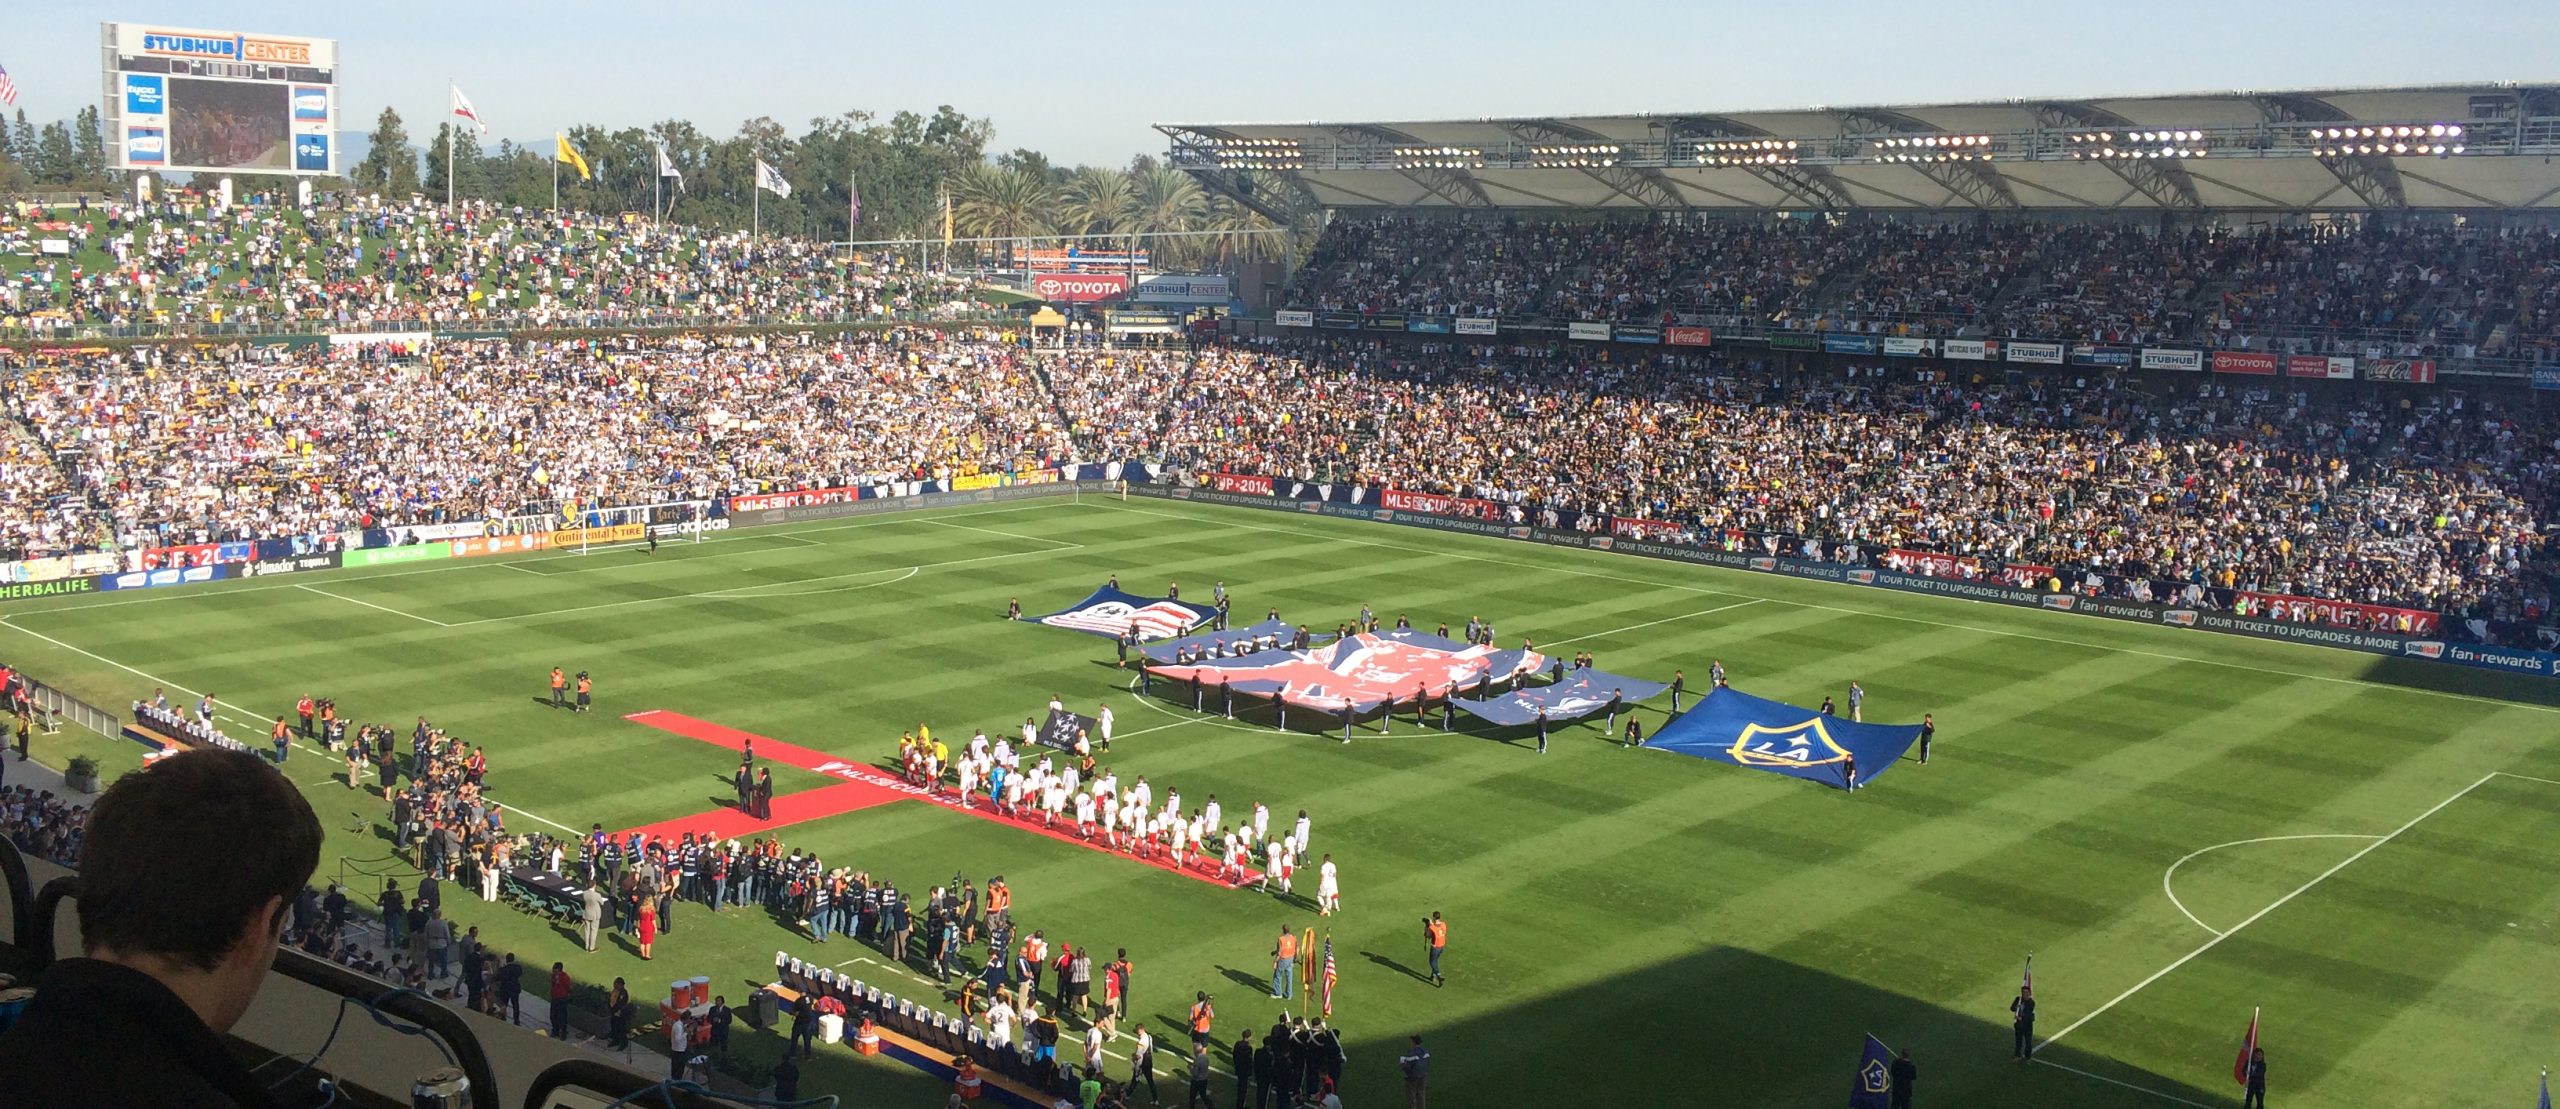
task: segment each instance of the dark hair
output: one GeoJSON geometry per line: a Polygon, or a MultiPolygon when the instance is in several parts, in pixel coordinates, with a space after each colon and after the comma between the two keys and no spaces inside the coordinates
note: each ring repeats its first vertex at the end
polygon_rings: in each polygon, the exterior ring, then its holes
{"type": "Polygon", "coordinates": [[[210,970],[243,939],[243,919],[270,898],[291,899],[316,870],[323,832],[301,793],[260,757],[240,751],[201,749],[181,753],[118,779],[91,809],[77,888],[78,918],[87,948],[166,956],[210,970]]]}

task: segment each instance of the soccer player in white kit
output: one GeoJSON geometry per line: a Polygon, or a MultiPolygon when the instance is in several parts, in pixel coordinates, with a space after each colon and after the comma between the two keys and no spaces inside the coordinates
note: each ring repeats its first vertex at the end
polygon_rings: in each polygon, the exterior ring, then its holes
{"type": "Polygon", "coordinates": [[[1339,909],[1338,881],[1336,867],[1329,854],[1325,854],[1320,865],[1318,900],[1320,916],[1328,916],[1339,909]]]}
{"type": "Polygon", "coordinates": [[[1309,848],[1311,823],[1306,810],[1301,810],[1297,817],[1293,834],[1291,838],[1293,853],[1302,855],[1309,848]]]}
{"type": "Polygon", "coordinates": [[[1114,719],[1112,711],[1107,704],[1099,704],[1096,716],[1100,745],[1107,750],[1111,742],[1114,719]]]}
{"type": "Polygon", "coordinates": [[[1269,817],[1269,812],[1266,806],[1258,801],[1253,804],[1251,828],[1252,832],[1252,842],[1261,843],[1267,840],[1269,817]]]}

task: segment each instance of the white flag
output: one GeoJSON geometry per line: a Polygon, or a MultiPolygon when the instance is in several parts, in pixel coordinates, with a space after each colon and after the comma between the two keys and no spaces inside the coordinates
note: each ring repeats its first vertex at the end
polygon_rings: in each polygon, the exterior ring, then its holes
{"type": "Polygon", "coordinates": [[[787,198],[792,195],[792,186],[776,170],[758,159],[755,166],[757,187],[773,193],[780,197],[787,198]]]}
{"type": "Polygon", "coordinates": [[[657,174],[660,178],[673,178],[676,187],[680,192],[684,190],[684,178],[678,167],[674,164],[662,143],[653,143],[656,152],[657,174]]]}
{"type": "Polygon", "coordinates": [[[468,119],[477,125],[480,134],[484,135],[488,133],[488,127],[465,96],[456,86],[450,86],[452,105],[451,115],[458,117],[468,119]]]}

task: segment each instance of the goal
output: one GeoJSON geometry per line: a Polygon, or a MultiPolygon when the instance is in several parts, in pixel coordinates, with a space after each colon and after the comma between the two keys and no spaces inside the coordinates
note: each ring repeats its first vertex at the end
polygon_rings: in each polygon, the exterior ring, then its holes
{"type": "Polygon", "coordinates": [[[700,542],[705,532],[725,528],[726,520],[712,517],[713,502],[706,500],[683,500],[604,508],[577,507],[540,515],[508,517],[492,522],[492,534],[550,533],[554,551],[582,555],[609,548],[647,545],[653,536],[658,542],[700,542]]]}

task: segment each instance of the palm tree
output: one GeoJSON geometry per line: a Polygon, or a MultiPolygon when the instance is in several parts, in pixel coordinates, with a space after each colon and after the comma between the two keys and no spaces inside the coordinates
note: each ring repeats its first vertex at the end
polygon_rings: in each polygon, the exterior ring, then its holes
{"type": "Polygon", "coordinates": [[[1000,169],[987,163],[976,163],[964,170],[953,190],[954,219],[965,234],[994,238],[1015,238],[1039,234],[1045,231],[1055,210],[1049,184],[1040,177],[1024,171],[1000,169]]]}
{"type": "Polygon", "coordinates": [[[1064,186],[1061,195],[1059,229],[1063,232],[1108,235],[1122,232],[1130,221],[1137,199],[1134,184],[1129,174],[1106,168],[1088,166],[1077,169],[1064,186]]]}
{"type": "MultiPolygon", "coordinates": [[[[1209,214],[1208,197],[1195,180],[1183,171],[1164,167],[1153,167],[1133,175],[1135,202],[1127,230],[1151,233],[1186,232],[1199,229],[1209,214]]],[[[1196,245],[1183,238],[1170,238],[1157,245],[1160,251],[1182,259],[1200,252],[1196,245]]]]}

